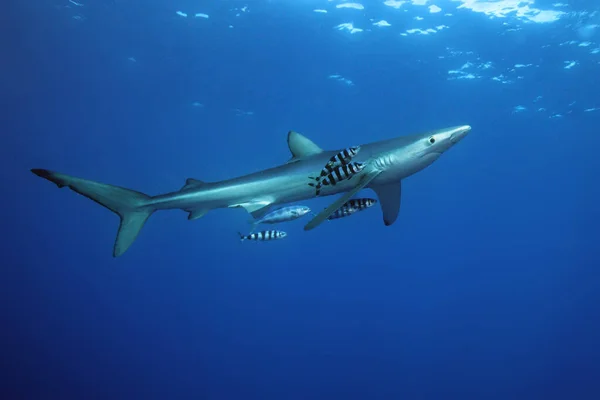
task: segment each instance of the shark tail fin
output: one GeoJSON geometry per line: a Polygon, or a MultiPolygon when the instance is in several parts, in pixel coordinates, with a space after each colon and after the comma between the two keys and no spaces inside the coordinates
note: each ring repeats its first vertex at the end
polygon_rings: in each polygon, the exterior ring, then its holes
{"type": "Polygon", "coordinates": [[[124,188],[74,177],[43,169],[32,169],[31,172],[56,184],[59,188],[66,187],[90,199],[116,213],[120,218],[120,223],[113,250],[113,256],[117,257],[123,254],[133,243],[147,220],[155,210],[150,203],[151,197],[139,192],[124,188]]]}

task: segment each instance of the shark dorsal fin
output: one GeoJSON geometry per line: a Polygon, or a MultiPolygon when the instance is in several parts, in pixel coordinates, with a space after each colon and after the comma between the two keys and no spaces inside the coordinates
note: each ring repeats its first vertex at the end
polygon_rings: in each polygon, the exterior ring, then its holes
{"type": "Polygon", "coordinates": [[[203,181],[191,178],[188,178],[186,181],[185,185],[183,186],[181,190],[188,189],[192,187],[196,187],[201,186],[205,184],[203,181]]]}
{"type": "Polygon", "coordinates": [[[300,133],[293,131],[289,131],[287,140],[290,151],[292,154],[292,159],[289,161],[295,161],[299,159],[323,152],[323,150],[313,142],[300,133]]]}

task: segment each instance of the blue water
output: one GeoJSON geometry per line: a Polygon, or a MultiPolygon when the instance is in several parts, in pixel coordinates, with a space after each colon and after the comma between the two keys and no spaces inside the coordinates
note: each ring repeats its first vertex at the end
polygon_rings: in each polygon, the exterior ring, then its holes
{"type": "MultiPolygon", "coordinates": [[[[600,12],[592,0],[563,7],[537,1],[528,7],[561,12],[552,22],[535,22],[516,12],[494,17],[450,1],[392,7],[380,1],[362,1],[364,9],[336,8],[340,1],[91,1],[46,0],[8,5],[0,77],[3,260],[0,277],[1,399],[600,399],[600,253],[598,249],[600,146],[600,53],[600,12]],[[191,223],[181,210],[154,213],[131,248],[120,259],[110,256],[119,218],[87,199],[32,175],[29,168],[44,168],[154,194],[180,189],[188,177],[214,182],[275,166],[290,158],[285,135],[293,128],[325,148],[337,148],[462,124],[472,125],[472,133],[428,168],[405,180],[400,216],[392,227],[385,227],[377,207],[304,233],[305,218],[281,226],[289,237],[275,243],[240,242],[236,232],[250,229],[244,209],[214,211],[191,223]],[[349,22],[361,32],[334,28],[349,22]],[[435,30],[427,34],[405,33],[415,28],[435,30]],[[443,10],[432,14],[427,6],[435,4],[443,10]],[[382,19],[392,26],[372,25],[382,19]]],[[[305,202],[315,210],[329,205],[334,196],[305,202]]]]}

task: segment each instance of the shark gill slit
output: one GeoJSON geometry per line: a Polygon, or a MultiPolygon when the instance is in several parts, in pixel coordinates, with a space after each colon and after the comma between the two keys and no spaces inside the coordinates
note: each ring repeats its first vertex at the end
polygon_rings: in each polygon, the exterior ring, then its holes
{"type": "Polygon", "coordinates": [[[396,161],[396,157],[391,153],[387,153],[380,156],[374,159],[372,163],[373,167],[378,171],[384,171],[389,168],[393,166],[396,161]]]}

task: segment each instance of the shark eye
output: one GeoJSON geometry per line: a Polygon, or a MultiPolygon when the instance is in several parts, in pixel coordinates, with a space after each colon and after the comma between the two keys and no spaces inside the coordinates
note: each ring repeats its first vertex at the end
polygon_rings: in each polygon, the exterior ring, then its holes
{"type": "Polygon", "coordinates": [[[434,144],[436,140],[435,139],[434,137],[430,137],[429,139],[429,143],[432,144],[434,144]]]}

